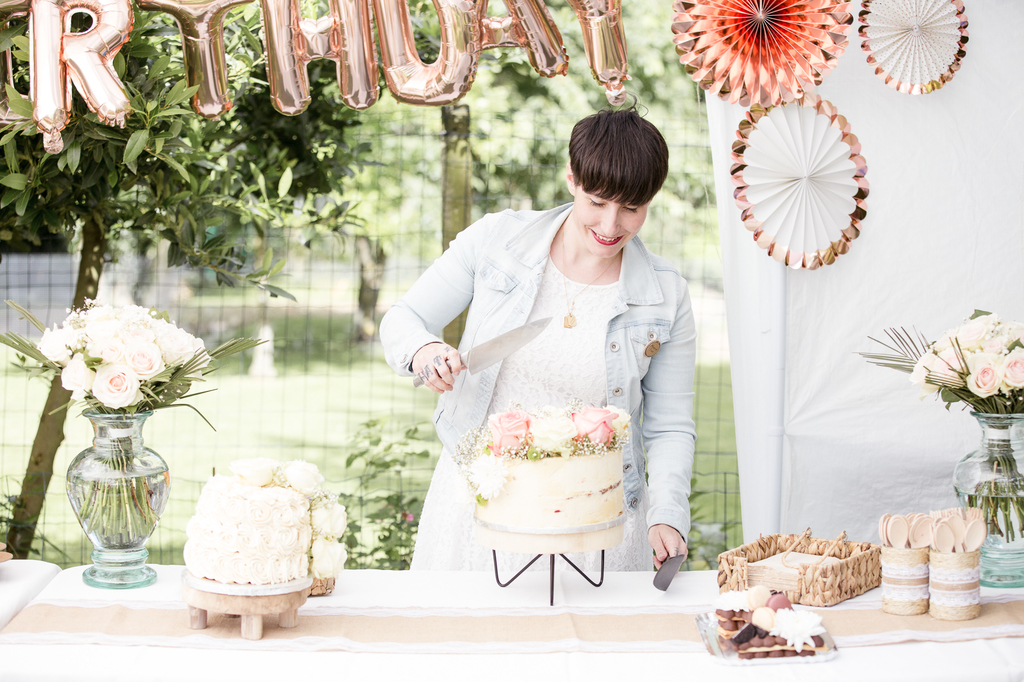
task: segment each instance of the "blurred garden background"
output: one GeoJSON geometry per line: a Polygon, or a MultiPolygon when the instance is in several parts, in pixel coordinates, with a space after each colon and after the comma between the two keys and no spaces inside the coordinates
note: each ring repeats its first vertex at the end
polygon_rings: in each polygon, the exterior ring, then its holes
{"type": "MultiPolygon", "coordinates": [[[[421,505],[440,447],[430,423],[436,396],[395,375],[385,363],[375,330],[380,317],[442,250],[445,216],[461,211],[473,220],[492,210],[552,207],[570,200],[564,181],[567,143],[574,121],[607,105],[587,66],[578,22],[565,2],[548,4],[570,54],[570,75],[547,80],[534,73],[521,50],[488,51],[469,94],[454,107],[424,108],[398,104],[383,90],[380,103],[362,113],[340,105],[331,62],[312,62],[313,104],[298,118],[275,113],[260,75],[258,18],[251,7],[234,12],[227,22],[235,108],[217,122],[174,111],[173,75],[181,70],[177,32],[161,14],[139,23],[120,67],[163,94],[168,127],[151,124],[147,139],[185,140],[188,182],[174,192],[154,182],[158,169],[126,182],[107,164],[118,209],[96,221],[97,209],[53,217],[27,199],[22,205],[9,182],[0,214],[0,298],[17,301],[50,325],[62,321],[74,295],[84,228],[92,220],[105,230],[107,247],[97,297],[105,303],[156,306],[211,347],[241,334],[267,338],[267,346],[226,362],[204,388],[218,389],[191,402],[217,427],[215,432],[189,410],[165,410],[148,420],[145,441],[168,461],[172,478],[171,501],[149,546],[151,563],[181,563],[186,526],[206,477],[238,458],[304,459],[317,465],[350,510],[349,567],[407,568],[421,505]],[[262,288],[245,281],[247,275],[282,261],[274,278],[252,277],[262,288]],[[468,193],[451,192],[461,162],[468,193]],[[222,198],[197,207],[203,193],[222,198]]],[[[626,87],[669,142],[672,168],[640,235],[648,248],[675,263],[689,283],[698,326],[696,393],[697,446],[689,568],[712,567],[720,550],[742,543],[725,313],[710,154],[701,92],[682,71],[671,43],[669,2],[634,2],[623,7],[632,79],[626,87]]],[[[25,375],[12,352],[0,346],[0,536],[9,531],[49,384],[25,375]]],[[[91,549],[64,495],[64,474],[72,458],[91,441],[90,423],[72,410],[31,547],[31,556],[67,566],[88,563],[91,549]]],[[[437,26],[432,4],[413,2],[421,55],[428,62],[436,55],[437,26]]],[[[8,135],[0,171],[26,173],[27,155],[8,135]]],[[[76,190],[89,176],[88,158],[65,157],[60,170],[76,190]]],[[[11,308],[0,311],[0,332],[33,333],[11,308]]],[[[0,48],[28,49],[23,34],[0,33],[0,48]]],[[[505,14],[499,1],[490,14],[505,14]]]]}

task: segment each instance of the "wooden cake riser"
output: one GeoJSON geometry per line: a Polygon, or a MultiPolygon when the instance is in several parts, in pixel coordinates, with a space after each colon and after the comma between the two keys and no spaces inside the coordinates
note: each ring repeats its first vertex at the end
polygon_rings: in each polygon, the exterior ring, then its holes
{"type": "Polygon", "coordinates": [[[624,535],[624,525],[619,525],[611,528],[581,533],[554,535],[547,535],[520,533],[493,530],[477,524],[476,529],[476,540],[486,548],[499,551],[532,554],[560,554],[598,551],[613,548],[622,542],[624,535]]]}
{"type": "Polygon", "coordinates": [[[241,616],[241,635],[246,640],[258,640],[262,638],[263,630],[263,616],[269,614],[279,614],[279,627],[289,628],[297,626],[297,609],[307,601],[308,587],[286,594],[258,596],[220,594],[201,591],[183,584],[182,589],[182,599],[188,606],[190,629],[205,629],[207,625],[207,616],[209,612],[241,616]]]}

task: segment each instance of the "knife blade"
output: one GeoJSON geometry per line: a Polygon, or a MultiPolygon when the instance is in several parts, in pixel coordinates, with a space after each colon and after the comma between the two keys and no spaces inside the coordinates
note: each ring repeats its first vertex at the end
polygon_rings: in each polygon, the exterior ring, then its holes
{"type": "MultiPolygon", "coordinates": [[[[552,318],[548,317],[524,325],[484,342],[461,354],[463,364],[471,374],[475,374],[502,360],[521,348],[537,337],[550,322],[552,318]]],[[[414,380],[413,386],[418,387],[424,384],[422,380],[418,375],[414,380]]]]}

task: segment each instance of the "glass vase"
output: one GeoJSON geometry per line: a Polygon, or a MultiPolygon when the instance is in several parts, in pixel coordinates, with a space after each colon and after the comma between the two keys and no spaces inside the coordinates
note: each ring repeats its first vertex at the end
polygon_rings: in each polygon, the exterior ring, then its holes
{"type": "Polygon", "coordinates": [[[93,445],[79,453],[69,467],[67,475],[67,494],[78,520],[94,547],[92,554],[93,564],[83,574],[83,581],[90,586],[112,589],[129,589],[152,584],[156,579],[156,572],[145,565],[148,553],[145,546],[156,526],[167,502],[170,484],[167,464],[157,453],[143,445],[142,428],[151,411],[132,414],[111,414],[84,412],[94,427],[93,445]]]}
{"type": "Polygon", "coordinates": [[[981,549],[981,584],[990,587],[1024,587],[1024,538],[1021,533],[1024,523],[1024,476],[1020,473],[1024,464],[1024,414],[1012,414],[1008,415],[972,413],[982,428],[981,447],[969,454],[958,463],[954,471],[954,484],[961,506],[981,508],[987,525],[988,535],[981,549]]]}

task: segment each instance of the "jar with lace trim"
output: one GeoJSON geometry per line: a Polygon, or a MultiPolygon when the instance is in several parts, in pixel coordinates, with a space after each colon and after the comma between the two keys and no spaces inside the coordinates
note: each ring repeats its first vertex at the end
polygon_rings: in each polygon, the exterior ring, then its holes
{"type": "Polygon", "coordinates": [[[980,584],[989,587],[1024,587],[1024,482],[1024,476],[1020,473],[1024,463],[1024,414],[986,414],[973,412],[982,429],[981,446],[958,463],[954,471],[954,485],[962,506],[981,508],[989,532],[981,550],[981,565],[980,584]]]}
{"type": "Polygon", "coordinates": [[[929,614],[936,619],[958,621],[974,619],[980,614],[979,551],[955,553],[931,550],[929,557],[929,587],[930,599],[929,614]]]}
{"type": "Polygon", "coordinates": [[[883,611],[895,615],[919,615],[927,612],[929,608],[929,552],[928,548],[904,549],[882,546],[881,551],[881,581],[883,600],[883,611]]]}

